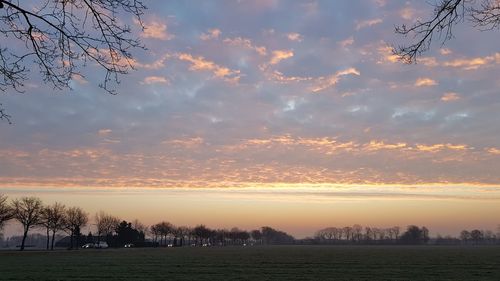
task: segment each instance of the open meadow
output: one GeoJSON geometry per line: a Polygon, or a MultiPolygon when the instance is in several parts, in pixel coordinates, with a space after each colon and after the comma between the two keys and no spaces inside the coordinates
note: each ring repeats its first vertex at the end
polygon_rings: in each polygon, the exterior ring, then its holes
{"type": "Polygon", "coordinates": [[[63,250],[54,252],[36,251],[19,252],[15,251],[0,251],[0,280],[7,280],[500,280],[500,247],[420,246],[270,246],[268,247],[223,247],[201,248],[188,247],[182,248],[116,249],[67,251],[63,250]]]}

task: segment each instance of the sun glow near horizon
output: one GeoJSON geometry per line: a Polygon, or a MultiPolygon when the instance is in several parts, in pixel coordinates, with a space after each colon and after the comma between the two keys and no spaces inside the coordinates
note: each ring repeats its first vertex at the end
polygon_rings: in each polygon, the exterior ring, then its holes
{"type": "Polygon", "coordinates": [[[390,45],[397,45],[402,40],[392,32],[395,25],[412,21],[432,12],[431,7],[422,1],[204,1],[202,5],[186,5],[181,1],[149,1],[143,29],[139,22],[123,19],[148,47],[148,51],[132,50],[134,71],[125,76],[117,87],[118,95],[106,95],[96,86],[103,73],[91,63],[70,81],[72,93],[59,95],[34,71],[23,95],[5,93],[1,101],[13,117],[14,125],[0,124],[0,192],[13,198],[28,194],[39,196],[47,202],[60,201],[68,205],[82,206],[91,214],[103,210],[128,219],[139,218],[150,224],[163,220],[190,225],[205,223],[213,226],[254,228],[267,224],[280,227],[300,236],[312,235],[313,231],[326,226],[359,224],[385,226],[414,224],[429,225],[431,231],[454,234],[462,227],[492,228],[499,223],[500,202],[500,102],[498,74],[500,70],[499,38],[467,27],[457,29],[453,40],[448,41],[444,49],[434,45],[413,65],[402,64],[392,52],[390,45]]]}

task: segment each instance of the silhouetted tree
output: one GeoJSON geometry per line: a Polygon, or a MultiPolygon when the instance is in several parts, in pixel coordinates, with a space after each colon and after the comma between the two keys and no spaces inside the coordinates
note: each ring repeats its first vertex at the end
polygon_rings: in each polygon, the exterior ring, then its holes
{"type": "Polygon", "coordinates": [[[290,235],[285,232],[273,229],[273,228],[266,226],[265,226],[261,228],[261,230],[263,241],[267,244],[290,244],[294,242],[294,238],[290,235]]]}
{"type": "Polygon", "coordinates": [[[453,27],[465,20],[471,22],[473,26],[477,27],[481,30],[494,29],[500,27],[500,2],[497,0],[479,0],[475,1],[467,0],[439,0],[434,5],[434,10],[432,16],[426,20],[417,19],[415,23],[409,26],[404,24],[396,27],[396,33],[406,36],[410,36],[415,41],[407,45],[403,45],[393,49],[394,54],[398,55],[400,59],[407,63],[416,62],[418,56],[429,49],[435,35],[444,43],[453,37],[453,27]]]}
{"type": "Polygon", "coordinates": [[[6,221],[10,220],[13,216],[13,212],[12,207],[8,204],[7,199],[8,199],[6,195],[0,194],[0,231],[1,231],[6,221]]]}
{"type": "Polygon", "coordinates": [[[79,246],[79,238],[81,234],[81,228],[88,224],[88,214],[82,209],[78,207],[71,207],[67,209],[66,216],[66,229],[70,234],[70,247],[72,248],[74,247],[73,242],[76,237],[76,248],[80,247],[79,246]]]}
{"type": "Polygon", "coordinates": [[[363,229],[361,225],[356,224],[352,226],[353,232],[353,240],[358,241],[358,242],[362,240],[362,231],[363,229]]]}
{"type": "Polygon", "coordinates": [[[401,235],[401,242],[405,244],[423,244],[428,242],[429,238],[429,233],[427,228],[426,227],[418,228],[420,227],[413,225],[409,225],[411,226],[408,226],[406,231],[401,235]]]}
{"type": "Polygon", "coordinates": [[[153,238],[154,244],[156,248],[156,246],[158,242],[158,238],[161,234],[159,227],[159,224],[155,224],[150,227],[150,231],[153,236],[153,238]]]}
{"type": "Polygon", "coordinates": [[[470,232],[470,237],[472,241],[474,241],[475,244],[478,244],[483,240],[484,236],[482,231],[477,229],[475,229],[470,232]]]}
{"type": "Polygon", "coordinates": [[[256,229],[257,230],[252,230],[250,233],[251,238],[257,243],[262,244],[262,232],[260,230],[256,229]]]}
{"type": "Polygon", "coordinates": [[[15,199],[12,203],[14,218],[18,221],[23,225],[23,237],[21,245],[20,250],[23,251],[25,247],[25,243],[27,235],[30,229],[35,227],[40,224],[43,209],[43,205],[41,200],[36,197],[22,197],[19,199],[15,199]]]}
{"type": "Polygon", "coordinates": [[[116,241],[117,246],[122,246],[126,244],[133,243],[140,243],[144,242],[144,235],[142,234],[137,230],[132,227],[132,223],[124,221],[120,222],[122,223],[119,223],[115,231],[117,235],[116,236],[116,241]]]}
{"type": "MultiPolygon", "coordinates": [[[[178,234],[180,238],[180,242],[179,246],[184,246],[186,237],[188,237],[190,234],[191,230],[189,227],[185,226],[181,226],[177,227],[177,234],[178,234]]],[[[188,239],[189,241],[189,238],[188,239]]]]}
{"type": "Polygon", "coordinates": [[[120,222],[120,219],[114,216],[108,214],[102,211],[98,212],[100,213],[96,213],[95,217],[95,221],[97,230],[98,237],[97,238],[97,243],[101,242],[100,241],[100,238],[103,234],[106,238],[106,241],[109,245],[113,233],[118,226],[120,222]]]}
{"type": "Polygon", "coordinates": [[[52,232],[52,238],[51,249],[53,249],[54,245],[55,234],[59,231],[64,230],[66,223],[66,208],[63,204],[55,202],[53,205],[45,207],[42,212],[41,223],[46,229],[46,233],[47,237],[46,245],[47,251],[49,248],[50,232],[52,232]]]}
{"type": "Polygon", "coordinates": [[[462,242],[462,243],[467,244],[467,243],[470,239],[470,232],[466,230],[462,230],[460,234],[460,238],[462,242]]]}
{"type": "Polygon", "coordinates": [[[171,223],[163,221],[155,225],[156,230],[157,230],[160,237],[160,246],[162,245],[166,245],[167,243],[167,236],[172,233],[172,231],[174,227],[171,223]]]}
{"type": "Polygon", "coordinates": [[[207,228],[205,225],[198,225],[193,229],[193,233],[196,238],[200,241],[199,245],[203,245],[205,241],[207,244],[210,243],[209,239],[211,238],[212,234],[213,234],[211,229],[207,228]]]}
{"type": "MultiPolygon", "coordinates": [[[[143,48],[138,38],[130,37],[131,29],[119,16],[124,15],[131,15],[142,25],[141,16],[145,8],[144,4],[138,0],[115,0],[111,1],[91,0],[82,0],[62,1],[46,0],[31,2],[2,0],[0,10],[0,34],[12,43],[7,47],[0,48],[0,91],[5,91],[10,88],[21,92],[34,62],[38,67],[43,79],[47,83],[59,89],[70,87],[70,81],[76,76],[81,76],[80,68],[92,62],[101,67],[105,72],[103,80],[99,86],[108,92],[114,93],[109,82],[119,82],[118,75],[127,73],[133,66],[133,59],[130,51],[134,48],[143,48]]],[[[10,122],[9,117],[0,106],[0,118],[10,122]]]]}

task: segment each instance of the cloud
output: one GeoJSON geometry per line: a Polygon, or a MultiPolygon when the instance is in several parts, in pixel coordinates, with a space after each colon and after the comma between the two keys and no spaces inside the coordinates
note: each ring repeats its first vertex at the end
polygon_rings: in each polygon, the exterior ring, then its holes
{"type": "Polygon", "coordinates": [[[204,41],[214,39],[218,39],[221,34],[221,30],[216,28],[212,28],[214,29],[207,29],[209,30],[205,33],[203,33],[200,35],[200,39],[204,41]]]}
{"type": "Polygon", "coordinates": [[[166,77],[160,76],[147,76],[149,77],[145,77],[142,82],[144,84],[150,85],[153,84],[168,84],[170,83],[168,79],[166,77]]]}
{"type": "Polygon", "coordinates": [[[140,68],[150,70],[156,70],[165,67],[165,62],[171,57],[170,54],[166,54],[157,59],[152,62],[148,63],[143,63],[138,61],[134,61],[133,66],[138,69],[140,68]]]}
{"type": "Polygon", "coordinates": [[[237,37],[235,38],[226,38],[222,41],[228,45],[237,46],[242,46],[251,49],[255,51],[260,55],[264,56],[267,54],[266,47],[262,46],[257,46],[253,45],[252,41],[247,38],[237,37]]]}
{"type": "Polygon", "coordinates": [[[192,137],[190,138],[176,139],[163,141],[162,143],[185,148],[186,149],[190,149],[198,147],[204,143],[204,139],[200,137],[192,137]]]}
{"type": "Polygon", "coordinates": [[[360,73],[357,69],[353,68],[348,68],[348,69],[336,72],[336,73],[330,76],[326,77],[321,77],[316,80],[315,84],[311,89],[312,92],[316,93],[322,91],[335,85],[336,85],[342,76],[351,75],[355,75],[359,77],[360,73]]]}
{"type": "Polygon", "coordinates": [[[392,47],[388,45],[384,42],[380,42],[380,46],[377,48],[378,52],[381,57],[381,59],[376,63],[381,63],[386,62],[395,63],[400,61],[399,56],[395,55],[393,52],[392,47]]]}
{"type": "Polygon", "coordinates": [[[301,42],[303,40],[303,36],[301,34],[294,32],[293,33],[289,33],[286,35],[288,39],[288,40],[292,41],[301,42]]]}
{"type": "Polygon", "coordinates": [[[447,102],[455,101],[460,99],[460,95],[454,92],[446,92],[441,98],[442,101],[447,102]]]}
{"type": "Polygon", "coordinates": [[[500,155],[500,149],[496,148],[490,148],[486,150],[488,151],[488,152],[495,155],[500,155]]]}
{"type": "Polygon", "coordinates": [[[434,153],[447,149],[451,150],[460,151],[469,149],[467,145],[455,145],[451,144],[447,143],[449,144],[438,144],[428,145],[420,144],[416,145],[416,149],[423,152],[427,152],[434,153]]]}
{"type": "Polygon", "coordinates": [[[215,77],[219,78],[223,78],[231,80],[231,81],[238,80],[240,76],[239,77],[240,71],[238,70],[232,70],[226,67],[218,65],[212,61],[206,59],[202,56],[194,57],[193,55],[186,53],[181,53],[177,55],[179,60],[190,62],[191,64],[189,69],[193,71],[208,71],[212,72],[215,77]]]}
{"type": "Polygon", "coordinates": [[[339,45],[344,48],[346,48],[354,43],[354,39],[352,35],[351,37],[348,38],[339,42],[339,45]]]}
{"type": "Polygon", "coordinates": [[[403,142],[392,144],[388,144],[383,141],[382,141],[373,140],[368,143],[363,145],[363,150],[366,151],[390,150],[399,150],[407,148],[407,144],[403,142]]]}
{"type": "Polygon", "coordinates": [[[270,65],[274,65],[279,63],[280,61],[293,57],[294,55],[293,51],[289,50],[277,50],[272,52],[272,56],[269,62],[270,65]]]}
{"type": "Polygon", "coordinates": [[[360,21],[357,22],[355,29],[358,30],[368,27],[370,27],[379,24],[383,22],[383,20],[379,18],[375,18],[377,19],[372,19],[360,21]]]}
{"type": "Polygon", "coordinates": [[[500,63],[500,53],[496,53],[493,55],[484,57],[466,58],[457,59],[449,61],[444,62],[443,65],[448,67],[461,68],[465,70],[475,70],[481,67],[486,66],[492,63],[500,63]]]}
{"type": "Polygon", "coordinates": [[[83,85],[84,84],[88,84],[88,81],[80,74],[76,74],[76,73],[71,76],[71,79],[78,82],[78,83],[83,85]]]}
{"type": "Polygon", "coordinates": [[[110,129],[101,129],[98,131],[98,135],[101,136],[106,136],[112,133],[112,130],[110,129]]]}
{"type": "Polygon", "coordinates": [[[426,66],[431,67],[435,67],[439,66],[439,64],[435,57],[423,57],[418,59],[418,63],[420,63],[426,66]]]}
{"type": "Polygon", "coordinates": [[[143,34],[142,32],[142,37],[147,38],[149,38],[161,40],[170,40],[174,38],[175,37],[174,35],[169,33],[167,29],[167,24],[159,21],[150,21],[152,22],[145,23],[145,28],[143,34]]]}
{"type": "Polygon", "coordinates": [[[438,84],[436,81],[430,78],[422,77],[424,78],[418,78],[415,83],[414,86],[419,87],[430,86],[434,86],[438,84]]]}
{"type": "Polygon", "coordinates": [[[452,54],[452,50],[448,48],[440,48],[439,51],[441,55],[448,55],[452,54]]]}
{"type": "Polygon", "coordinates": [[[402,8],[399,12],[400,17],[407,21],[411,21],[414,17],[415,13],[415,10],[413,8],[409,7],[402,8]]]}

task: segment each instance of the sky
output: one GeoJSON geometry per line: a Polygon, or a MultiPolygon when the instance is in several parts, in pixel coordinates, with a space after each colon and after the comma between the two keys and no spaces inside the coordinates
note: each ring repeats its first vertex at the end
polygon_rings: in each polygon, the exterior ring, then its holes
{"type": "Polygon", "coordinates": [[[498,31],[481,32],[465,23],[453,30],[455,37],[444,45],[437,39],[416,64],[402,64],[391,52],[391,45],[407,44],[412,41],[394,33],[394,26],[427,18],[433,9],[426,1],[327,1],[241,0],[237,1],[147,1],[143,32],[131,18],[124,17],[149,50],[134,50],[134,71],[122,77],[115,96],[103,92],[98,86],[104,73],[91,63],[71,82],[72,90],[56,90],[42,83],[35,67],[23,93],[3,92],[0,101],[12,117],[13,125],[0,122],[0,192],[13,198],[27,194],[39,196],[47,202],[59,201],[84,207],[91,213],[104,210],[128,219],[139,218],[149,224],[162,220],[191,225],[205,223],[211,226],[237,226],[252,228],[268,224],[282,228],[298,236],[310,235],[318,228],[359,223],[380,226],[427,224],[434,233],[455,233],[464,227],[493,228],[500,223],[500,110],[500,59],[498,31]]]}

